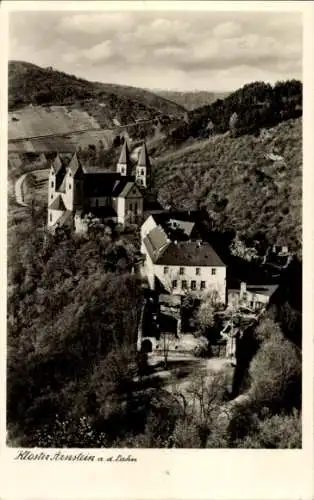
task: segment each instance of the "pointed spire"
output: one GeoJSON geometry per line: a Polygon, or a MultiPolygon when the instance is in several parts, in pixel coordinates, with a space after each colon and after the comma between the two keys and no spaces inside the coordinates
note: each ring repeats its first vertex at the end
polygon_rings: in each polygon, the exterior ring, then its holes
{"type": "Polygon", "coordinates": [[[144,141],[139,155],[138,160],[137,166],[142,167],[146,167],[146,168],[150,167],[150,162],[149,158],[145,141],[144,141]]]}
{"type": "Polygon", "coordinates": [[[72,174],[74,176],[78,170],[81,166],[80,160],[79,159],[77,153],[75,152],[72,157],[68,167],[72,174]]]}
{"type": "Polygon", "coordinates": [[[57,173],[58,173],[61,168],[63,167],[63,163],[59,155],[60,154],[57,154],[52,163],[52,166],[56,174],[57,173]]]}
{"type": "Polygon", "coordinates": [[[123,165],[130,166],[131,162],[130,161],[130,156],[127,142],[125,139],[123,146],[118,163],[118,164],[123,165]]]}

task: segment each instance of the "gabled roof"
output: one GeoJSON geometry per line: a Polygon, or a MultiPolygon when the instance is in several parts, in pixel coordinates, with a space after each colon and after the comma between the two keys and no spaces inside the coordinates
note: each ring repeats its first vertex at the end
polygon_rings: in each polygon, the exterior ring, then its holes
{"type": "Polygon", "coordinates": [[[79,159],[78,158],[77,154],[75,153],[72,157],[70,162],[68,166],[68,167],[71,172],[73,177],[74,177],[77,172],[81,167],[81,163],[79,159]]]}
{"type": "Polygon", "coordinates": [[[129,151],[126,139],[123,145],[118,163],[119,164],[125,165],[127,166],[131,166],[131,163],[129,151]]]}
{"type": "Polygon", "coordinates": [[[146,146],[146,143],[144,142],[140,152],[139,155],[137,165],[139,167],[145,167],[149,168],[150,166],[150,162],[146,146]]]}
{"type": "Polygon", "coordinates": [[[61,195],[58,195],[52,202],[49,206],[49,209],[58,210],[66,211],[66,208],[62,199],[61,195]]]}
{"type": "Polygon", "coordinates": [[[126,198],[129,194],[131,190],[135,188],[136,190],[136,196],[138,197],[142,197],[142,195],[137,187],[136,183],[134,182],[127,182],[127,183],[122,190],[118,196],[122,198],[126,198]]]}

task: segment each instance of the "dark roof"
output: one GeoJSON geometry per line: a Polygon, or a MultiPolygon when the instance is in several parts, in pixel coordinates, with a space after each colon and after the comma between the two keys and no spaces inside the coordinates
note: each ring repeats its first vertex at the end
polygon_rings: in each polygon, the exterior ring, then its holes
{"type": "Polygon", "coordinates": [[[72,176],[76,176],[75,175],[80,168],[82,168],[82,166],[80,161],[78,158],[77,154],[75,153],[71,159],[70,163],[69,163],[68,167],[72,174],[72,176]]]}
{"type": "Polygon", "coordinates": [[[131,166],[131,162],[130,157],[128,146],[126,140],[123,145],[118,163],[119,164],[126,165],[127,167],[131,166]]]}
{"type": "Polygon", "coordinates": [[[138,159],[137,166],[142,167],[150,167],[150,162],[146,146],[145,142],[144,142],[140,152],[139,155],[138,159]]]}
{"type": "Polygon", "coordinates": [[[66,211],[66,208],[62,199],[61,195],[58,195],[52,202],[49,206],[49,209],[58,210],[66,211]]]}
{"type": "Polygon", "coordinates": [[[120,176],[118,180],[117,180],[112,192],[112,196],[115,197],[121,196],[122,193],[125,189],[127,185],[131,183],[133,185],[135,182],[135,177],[133,176],[120,176]]]}
{"type": "Polygon", "coordinates": [[[90,172],[84,174],[84,193],[86,197],[101,196],[112,196],[114,190],[117,186],[117,184],[121,179],[120,173],[100,172],[102,173],[97,172],[97,176],[90,172]]]}
{"type": "Polygon", "coordinates": [[[56,188],[56,191],[63,193],[67,192],[66,191],[66,177],[65,175],[60,185],[58,186],[57,184],[56,188]]]}
{"type": "Polygon", "coordinates": [[[200,266],[220,267],[225,265],[209,243],[200,243],[187,241],[178,243],[170,242],[154,261],[155,264],[165,265],[200,266]]]}
{"type": "Polygon", "coordinates": [[[56,175],[64,166],[64,164],[60,156],[61,155],[56,155],[52,163],[52,167],[56,175]]]}

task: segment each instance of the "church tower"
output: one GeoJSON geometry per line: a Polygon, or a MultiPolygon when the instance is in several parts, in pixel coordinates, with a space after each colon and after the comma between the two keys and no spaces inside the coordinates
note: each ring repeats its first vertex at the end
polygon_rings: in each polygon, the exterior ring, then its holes
{"type": "Polygon", "coordinates": [[[136,169],[136,182],[137,182],[139,186],[145,187],[145,188],[150,186],[151,168],[150,162],[145,142],[144,142],[139,154],[136,169]]]}
{"type": "Polygon", "coordinates": [[[128,146],[126,141],[125,139],[123,146],[118,163],[117,164],[117,173],[119,173],[123,176],[127,176],[132,174],[131,173],[132,167],[130,157],[128,146]]]}

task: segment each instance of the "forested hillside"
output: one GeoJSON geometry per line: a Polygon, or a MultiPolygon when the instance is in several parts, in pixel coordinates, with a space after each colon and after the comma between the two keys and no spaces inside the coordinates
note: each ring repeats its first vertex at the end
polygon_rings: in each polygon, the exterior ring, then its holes
{"type": "Polygon", "coordinates": [[[186,405],[179,394],[166,391],[160,378],[151,386],[142,376],[147,373],[146,359],[136,356],[137,325],[143,298],[142,281],[131,271],[138,249],[138,229],[130,227],[123,233],[110,226],[104,227],[91,222],[88,236],[80,237],[60,228],[54,236],[45,232],[46,210],[38,208],[27,213],[10,199],[8,230],[8,324],[7,357],[7,436],[9,446],[85,448],[105,447],[182,448],[297,448],[301,446],[300,378],[301,374],[300,354],[297,348],[285,338],[278,325],[269,319],[265,319],[254,334],[256,349],[249,370],[249,385],[253,400],[238,409],[227,425],[221,417],[221,407],[230,399],[222,373],[213,373],[210,384],[205,387],[201,377],[191,381],[191,393],[205,410],[199,414],[186,405]]]}
{"type": "Polygon", "coordinates": [[[169,139],[169,143],[177,144],[191,138],[201,139],[213,134],[224,133],[230,130],[234,136],[249,134],[259,135],[260,129],[275,126],[281,122],[293,118],[302,116],[302,82],[295,80],[289,81],[277,82],[274,86],[261,82],[255,82],[246,85],[229,95],[224,99],[218,99],[213,103],[191,111],[188,115],[188,119],[173,131],[169,139]]]}
{"type": "Polygon", "coordinates": [[[171,204],[183,208],[206,208],[217,228],[233,229],[246,237],[253,237],[262,232],[270,243],[288,244],[291,249],[300,252],[302,243],[301,218],[302,190],[302,120],[298,118],[284,122],[275,127],[263,132],[259,137],[248,135],[233,138],[230,133],[214,136],[206,140],[197,141],[189,146],[174,148],[171,153],[156,151],[157,156],[154,163],[154,183],[163,204],[171,204]]]}
{"type": "Polygon", "coordinates": [[[9,110],[29,104],[38,105],[68,105],[80,101],[95,100],[101,102],[110,109],[119,110],[125,117],[140,114],[155,115],[159,113],[178,115],[185,111],[182,107],[153,93],[140,88],[88,81],[51,68],[43,68],[30,63],[18,61],[9,61],[9,110]]]}
{"type": "Polygon", "coordinates": [[[188,110],[192,110],[210,104],[214,102],[218,99],[224,99],[230,93],[226,92],[220,92],[198,91],[182,91],[154,90],[154,93],[170,100],[182,106],[188,110]]]}

